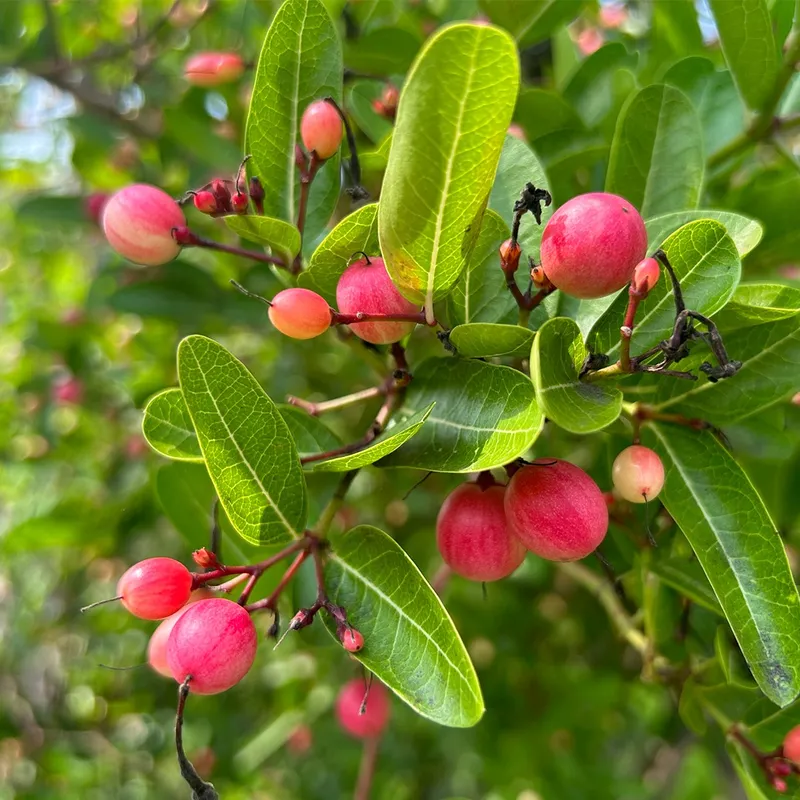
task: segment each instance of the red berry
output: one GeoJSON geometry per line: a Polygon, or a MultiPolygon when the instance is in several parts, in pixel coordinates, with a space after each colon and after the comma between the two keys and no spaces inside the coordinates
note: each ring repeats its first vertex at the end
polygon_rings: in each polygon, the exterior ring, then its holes
{"type": "Polygon", "coordinates": [[[313,103],[307,107],[302,117],[300,129],[302,141],[309,152],[314,151],[320,159],[326,159],[335,154],[339,148],[343,133],[342,122],[336,109],[332,104],[322,100],[313,103]]]}
{"type": "Polygon", "coordinates": [[[235,53],[215,52],[197,53],[188,59],[184,68],[184,76],[190,84],[202,87],[214,87],[237,80],[243,74],[245,66],[241,57],[235,53]]]}
{"type": "Polygon", "coordinates": [[[772,761],[770,768],[774,775],[783,777],[791,775],[793,771],[791,765],[784,761],[772,761]]]}
{"type": "Polygon", "coordinates": [[[108,200],[103,210],[102,224],[107,241],[117,253],[135,263],[145,265],[162,265],[174,259],[180,251],[180,246],[172,237],[172,229],[186,224],[182,210],[170,196],[157,187],[144,184],[133,184],[119,191],[108,200]]]}
{"type": "Polygon", "coordinates": [[[249,614],[240,604],[223,598],[214,598],[193,603],[178,619],[169,637],[167,647],[167,662],[173,678],[181,684],[190,675],[190,690],[197,694],[216,694],[231,688],[245,676],[253,664],[257,647],[257,633],[249,614]]]}
{"type": "Polygon", "coordinates": [[[101,221],[102,212],[110,196],[107,192],[96,192],[89,195],[85,198],[84,205],[86,216],[93,222],[99,225],[101,221]]]}
{"type": "Polygon", "coordinates": [[[290,735],[287,741],[287,746],[293,755],[301,755],[307,752],[313,744],[313,734],[311,729],[308,725],[300,724],[290,735]]]}
{"type": "Polygon", "coordinates": [[[207,190],[202,190],[194,194],[193,198],[193,202],[196,208],[201,212],[207,214],[214,214],[218,209],[217,201],[213,193],[207,190]]]}
{"type": "Polygon", "coordinates": [[[791,729],[785,736],[783,743],[783,756],[796,764],[800,764],[800,724],[791,729]]]}
{"type": "Polygon", "coordinates": [[[465,483],[458,487],[445,499],[437,518],[436,531],[438,548],[443,560],[458,574],[473,581],[492,581],[505,578],[517,569],[525,558],[526,550],[522,543],[512,535],[507,525],[504,508],[505,486],[495,485],[483,490],[475,483],[465,483]]]}
{"type": "Polygon", "coordinates": [[[331,310],[327,302],[318,294],[305,288],[290,288],[280,292],[272,299],[268,314],[271,322],[281,333],[296,339],[309,339],[321,335],[331,326],[331,310]]]}
{"type": "Polygon", "coordinates": [[[528,549],[543,558],[556,561],[570,561],[580,559],[594,551],[602,541],[608,529],[608,508],[602,493],[596,484],[583,470],[568,462],[555,459],[547,459],[545,463],[523,467],[514,474],[507,488],[505,498],[505,511],[509,527],[528,549]]]}
{"type": "Polygon", "coordinates": [[[545,226],[541,247],[541,261],[544,272],[553,285],[568,294],[581,298],[597,298],[613,293],[630,281],[634,268],[646,256],[647,236],[644,223],[638,211],[624,198],[609,193],[588,193],[571,199],[556,211],[545,226]]]}
{"type": "MultiPolygon", "coordinates": [[[[386,269],[384,261],[381,257],[372,257],[368,260],[363,258],[350,265],[340,278],[336,292],[337,303],[339,311],[344,314],[364,313],[393,315],[418,313],[419,308],[402,296],[393,283],[386,269]]],[[[373,321],[350,324],[350,329],[362,340],[375,344],[385,344],[397,342],[413,330],[416,323],[412,321],[373,321]]]]}
{"type": "Polygon", "coordinates": [[[635,267],[631,282],[630,293],[637,295],[646,295],[654,287],[658,280],[660,273],[660,266],[658,262],[655,258],[649,257],[643,260],[635,267]]]}
{"type": "Polygon", "coordinates": [[[663,464],[657,453],[649,448],[639,445],[632,445],[619,453],[613,464],[612,471],[612,480],[617,491],[622,498],[634,503],[642,503],[653,500],[660,492],[663,487],[665,476],[663,464]]]}
{"type": "Polygon", "coordinates": [[[391,710],[389,694],[383,684],[374,680],[368,692],[364,714],[360,713],[366,692],[366,687],[363,679],[354,679],[346,684],[341,690],[337,699],[336,706],[337,717],[340,725],[348,733],[357,738],[367,738],[380,735],[388,723],[391,710]]]}
{"type": "Polygon", "coordinates": [[[238,214],[246,214],[248,209],[249,201],[249,196],[240,192],[238,192],[231,197],[231,205],[234,212],[238,214]]]}
{"type": "Polygon", "coordinates": [[[84,394],[84,387],[82,382],[73,376],[67,376],[60,379],[53,385],[52,392],[52,396],[54,401],[59,404],[81,404],[84,394]]]}
{"type": "Polygon", "coordinates": [[[338,631],[340,640],[344,648],[349,652],[353,653],[358,652],[364,648],[364,637],[359,631],[351,627],[344,626],[338,631]]]}
{"type": "Polygon", "coordinates": [[[145,619],[154,620],[164,619],[179,610],[189,599],[193,578],[188,569],[181,563],[171,558],[157,557],[142,561],[132,566],[122,575],[117,586],[117,593],[126,609],[135,616],[145,619]]]}

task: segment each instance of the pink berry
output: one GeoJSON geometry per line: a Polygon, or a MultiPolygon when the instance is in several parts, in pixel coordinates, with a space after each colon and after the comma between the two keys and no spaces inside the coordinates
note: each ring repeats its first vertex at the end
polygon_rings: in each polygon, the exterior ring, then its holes
{"type": "Polygon", "coordinates": [[[121,598],[123,606],[133,615],[143,619],[155,620],[164,619],[177,611],[186,604],[190,596],[193,578],[188,569],[175,559],[156,557],[139,562],[128,569],[121,577],[117,586],[117,593],[121,598]]]}
{"type": "MultiPolygon", "coordinates": [[[[418,313],[419,308],[402,296],[393,283],[386,269],[384,260],[378,256],[368,259],[361,259],[350,265],[340,278],[336,292],[337,303],[339,311],[344,314],[364,313],[393,315],[418,313]]],[[[350,325],[351,330],[362,340],[375,344],[385,344],[397,342],[413,330],[416,323],[412,321],[378,321],[354,323],[350,325]]]]}
{"type": "Polygon", "coordinates": [[[280,292],[272,299],[268,314],[273,325],[283,334],[296,339],[309,339],[319,336],[329,328],[331,323],[331,310],[327,302],[318,294],[305,288],[289,288],[280,292]]]}
{"type": "Polygon", "coordinates": [[[326,159],[335,154],[339,148],[343,136],[342,122],[336,109],[332,104],[322,100],[313,103],[307,107],[302,117],[300,129],[301,137],[306,148],[309,152],[314,151],[320,159],[326,159]]]}
{"type": "Polygon", "coordinates": [[[172,229],[187,224],[180,206],[167,194],[156,187],[144,184],[133,184],[119,191],[108,200],[103,211],[102,225],[108,242],[116,252],[135,263],[145,265],[162,265],[174,259],[180,251],[180,246],[172,237],[172,229]]]}
{"type": "Polygon", "coordinates": [[[597,28],[589,27],[581,32],[577,38],[577,44],[581,53],[586,56],[590,55],[600,49],[604,42],[604,38],[602,33],[597,28]]]}
{"type": "Polygon", "coordinates": [[[507,128],[507,134],[524,142],[527,142],[527,138],[524,130],[519,124],[513,123],[507,128]]]}
{"type": "Polygon", "coordinates": [[[243,74],[245,67],[243,59],[235,53],[217,52],[202,52],[194,55],[187,60],[184,69],[184,76],[191,85],[202,87],[214,87],[235,81],[243,74]]]}
{"type": "Polygon", "coordinates": [[[336,712],[340,726],[348,733],[357,738],[368,738],[380,735],[388,723],[391,710],[389,694],[383,684],[374,680],[368,693],[363,715],[360,713],[366,692],[366,687],[363,679],[354,679],[346,684],[341,690],[336,702],[336,712]]]}
{"type": "Polygon", "coordinates": [[[506,490],[505,503],[506,518],[510,528],[528,549],[540,557],[555,561],[570,561],[580,559],[594,551],[604,539],[608,526],[608,508],[602,493],[594,481],[583,470],[568,462],[555,459],[541,459],[541,465],[524,466],[514,474],[506,490]]]}
{"type": "Polygon", "coordinates": [[[190,675],[190,690],[197,694],[215,694],[225,691],[237,683],[247,674],[255,658],[257,646],[257,633],[249,613],[237,603],[224,598],[214,598],[193,603],[178,619],[169,637],[167,647],[167,662],[173,678],[181,684],[190,675]]]}
{"type": "Polygon", "coordinates": [[[649,293],[658,281],[660,274],[660,266],[658,262],[655,258],[649,257],[638,263],[634,270],[631,282],[630,292],[631,294],[643,296],[649,293]]]}
{"type": "Polygon", "coordinates": [[[783,742],[783,756],[796,764],[800,764],[800,725],[792,728],[786,735],[783,742]]]}
{"type": "Polygon", "coordinates": [[[60,379],[53,385],[52,392],[52,396],[54,401],[59,404],[81,404],[84,394],[84,387],[82,381],[73,376],[67,376],[60,379]]]}
{"type": "Polygon", "coordinates": [[[110,196],[107,192],[96,192],[87,196],[84,201],[84,209],[87,217],[94,223],[98,225],[101,224],[101,220],[102,212],[110,196]]]}
{"type": "Polygon", "coordinates": [[[339,637],[345,650],[352,653],[358,652],[362,650],[364,646],[364,637],[359,631],[351,627],[345,626],[339,633],[339,637]]]}
{"type": "Polygon", "coordinates": [[[249,198],[245,193],[238,192],[231,197],[231,205],[234,212],[238,214],[246,214],[249,206],[249,198]]]}
{"type": "Polygon", "coordinates": [[[784,793],[788,790],[788,785],[786,781],[780,778],[776,777],[772,779],[772,785],[775,790],[780,793],[784,793]]]}
{"type": "Polygon", "coordinates": [[[293,755],[302,755],[308,751],[313,745],[313,733],[310,727],[304,724],[300,724],[290,735],[287,741],[287,747],[293,755]]]}
{"type": "Polygon", "coordinates": [[[647,236],[644,223],[638,211],[624,198],[609,193],[589,193],[575,197],[556,210],[544,229],[541,247],[541,260],[544,273],[554,286],[566,293],[579,298],[597,298],[613,293],[630,281],[635,267],[646,256],[647,236]]]}
{"type": "Polygon", "coordinates": [[[453,491],[445,500],[439,512],[436,525],[437,545],[442,558],[457,574],[474,581],[492,581],[505,578],[517,569],[525,558],[526,550],[522,543],[512,535],[507,526],[504,508],[505,486],[495,485],[483,490],[475,483],[465,483],[453,491]]]}
{"type": "Polygon", "coordinates": [[[202,190],[194,194],[193,198],[193,202],[198,211],[207,214],[214,214],[218,209],[217,201],[213,193],[207,190],[202,190]]]}
{"type": "Polygon", "coordinates": [[[649,448],[639,445],[633,445],[620,452],[613,463],[612,472],[612,479],[616,490],[622,498],[634,503],[642,503],[655,499],[663,488],[665,477],[663,464],[656,452],[649,448]]]}

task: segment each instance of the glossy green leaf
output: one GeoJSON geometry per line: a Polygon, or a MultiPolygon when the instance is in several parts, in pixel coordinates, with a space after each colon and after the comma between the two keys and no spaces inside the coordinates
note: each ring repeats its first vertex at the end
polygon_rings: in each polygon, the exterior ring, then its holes
{"type": "Polygon", "coordinates": [[[561,95],[554,91],[537,88],[526,88],[520,92],[514,114],[514,118],[523,128],[529,140],[533,141],[548,134],[559,131],[567,131],[582,130],[584,126],[582,121],[572,106],[563,99],[561,95]]]}
{"type": "Polygon", "coordinates": [[[292,435],[299,456],[302,457],[341,446],[341,440],[319,419],[294,406],[283,404],[279,404],[277,408],[292,435]]]}
{"type": "Polygon", "coordinates": [[[298,285],[320,293],[331,305],[336,306],[336,289],[339,279],[353,259],[354,254],[360,250],[374,256],[379,254],[377,215],[378,204],[367,204],[340,221],[320,244],[311,257],[307,270],[298,276],[298,285]]]}
{"type": "Polygon", "coordinates": [[[654,560],[649,567],[664,583],[691,600],[695,603],[723,617],[723,611],[704,572],[697,562],[678,558],[669,558],[662,560],[654,560]]]}
{"type": "Polygon", "coordinates": [[[455,347],[458,355],[467,358],[485,358],[510,356],[525,357],[529,355],[534,333],[529,329],[516,325],[485,323],[472,323],[457,326],[450,331],[449,338],[450,344],[455,347]]]}
{"type": "Polygon", "coordinates": [[[143,434],[152,448],[162,455],[175,460],[202,462],[203,458],[193,424],[180,389],[174,388],[164,390],[151,398],[144,410],[142,426],[143,434]]]}
{"type": "Polygon", "coordinates": [[[582,0],[526,0],[523,4],[516,0],[479,0],[480,7],[492,22],[512,33],[517,38],[531,44],[549,37],[558,27],[574,18],[580,11],[582,0]]]}
{"type": "Polygon", "coordinates": [[[543,415],[536,402],[532,385],[525,375],[508,367],[491,365],[483,362],[450,358],[433,358],[423,362],[414,371],[414,378],[409,387],[404,410],[409,414],[434,402],[437,406],[420,433],[398,450],[380,462],[379,466],[410,467],[438,472],[467,472],[490,469],[506,464],[525,453],[539,434],[543,423],[543,415]]]}
{"type": "Polygon", "coordinates": [[[740,652],[732,638],[730,630],[727,625],[719,625],[714,640],[714,645],[716,657],[728,683],[737,686],[751,687],[755,685],[740,652]]]}
{"type": "Polygon", "coordinates": [[[800,288],[777,284],[747,283],[739,286],[728,304],[713,319],[723,332],[786,319],[800,314],[800,288]]]}
{"type": "Polygon", "coordinates": [[[620,114],[612,145],[605,190],[620,195],[638,208],[645,217],[696,207],[700,196],[705,166],[699,118],[691,103],[683,93],[673,87],[652,84],[630,98],[620,114]]]}
{"type": "Polygon", "coordinates": [[[418,433],[431,413],[435,403],[431,403],[428,407],[404,419],[395,425],[389,428],[367,446],[353,453],[332,457],[324,460],[307,463],[306,468],[311,471],[344,472],[370,465],[393,452],[418,433]]]}
{"type": "Polygon", "coordinates": [[[388,76],[406,72],[411,64],[421,45],[419,36],[403,28],[394,26],[374,29],[360,36],[352,42],[345,42],[344,61],[347,67],[358,72],[374,75],[388,76]]]}
{"type": "MultiPolygon", "coordinates": [[[[373,527],[359,526],[345,533],[333,535],[325,569],[326,588],[331,600],[347,609],[348,619],[364,635],[365,647],[356,656],[361,662],[419,714],[439,724],[455,727],[470,727],[480,721],[484,707],[478,679],[466,650],[452,621],[440,599],[408,556],[387,534],[373,527]]],[[[325,616],[326,623],[333,634],[330,620],[325,616]]]]}
{"type": "Polygon", "coordinates": [[[781,744],[787,731],[800,724],[800,701],[795,701],[794,703],[767,716],[757,723],[748,727],[749,736],[754,743],[766,751],[771,751],[781,744]]]}
{"type": "Polygon", "coordinates": [[[745,748],[734,741],[729,741],[726,745],[727,750],[746,795],[747,800],[771,800],[778,795],[768,789],[763,773],[750,752],[745,748]]]}
{"type": "Polygon", "coordinates": [[[299,253],[301,246],[301,236],[295,225],[282,220],[264,216],[246,215],[230,215],[223,218],[228,228],[244,238],[270,248],[274,254],[282,257],[288,262],[299,253]]]}
{"type": "MultiPolygon", "coordinates": [[[[280,6],[266,35],[257,66],[246,130],[246,152],[253,156],[247,170],[260,178],[265,188],[264,208],[266,216],[292,223],[296,223],[300,193],[300,174],[295,162],[295,151],[302,114],[311,102],[329,96],[341,102],[342,90],[342,56],[339,38],[334,24],[321,0],[288,0],[280,6]]],[[[327,161],[317,175],[311,188],[305,233],[308,238],[313,238],[329,220],[339,194],[339,157],[335,156],[327,161]]]]}
{"type": "Polygon", "coordinates": [[[778,48],[775,41],[767,0],[708,0],[714,16],[724,55],[740,93],[750,109],[758,109],[765,103],[774,85],[779,67],[778,48]]]}
{"type": "Polygon", "coordinates": [[[763,235],[763,226],[757,221],[738,213],[708,209],[688,210],[665,214],[647,219],[645,223],[648,236],[648,250],[652,252],[663,244],[670,235],[689,222],[705,219],[715,220],[723,225],[736,246],[739,254],[742,258],[757,246],[763,235]]]}
{"type": "Polygon", "coordinates": [[[621,411],[622,393],[618,388],[597,383],[585,383],[577,377],[588,353],[578,326],[572,319],[560,317],[549,320],[537,332],[531,355],[531,375],[536,391],[537,400],[545,416],[561,427],[573,433],[590,433],[606,427],[617,419],[621,411]]]}
{"type": "Polygon", "coordinates": [[[661,500],[691,544],[715,592],[759,687],[775,703],[784,707],[800,693],[800,600],[781,539],[761,499],[740,466],[710,432],[698,432],[679,426],[654,425],[647,429],[654,435],[648,437],[664,462],[666,478],[661,500]]]}
{"type": "Polygon", "coordinates": [[[277,544],[300,536],[306,525],[307,503],[305,482],[293,439],[276,407],[244,365],[218,343],[196,334],[183,340],[178,347],[178,372],[182,391],[198,437],[203,456],[223,507],[239,533],[245,540],[255,544],[277,544]]]}
{"type": "Polygon", "coordinates": [[[348,92],[348,109],[356,124],[366,136],[376,144],[380,143],[393,129],[392,122],[378,114],[372,107],[372,102],[380,98],[384,88],[383,82],[371,80],[358,80],[353,83],[348,92]]]}
{"type": "MultiPolygon", "coordinates": [[[[741,271],[741,263],[735,244],[720,223],[710,220],[699,220],[687,224],[670,236],[662,245],[680,282],[687,307],[709,316],[723,307],[732,295],[738,283],[741,271]]],[[[652,347],[668,336],[674,327],[675,307],[671,284],[667,275],[663,275],[645,300],[639,305],[631,346],[631,353],[635,355],[652,347]]],[[[619,329],[627,303],[627,295],[623,291],[594,326],[587,342],[592,352],[605,352],[614,360],[619,356],[619,329]]]]}
{"type": "Polygon", "coordinates": [[[425,304],[428,316],[433,317],[433,302],[448,294],[467,264],[476,241],[515,101],[519,82],[519,66],[515,44],[508,34],[490,26],[458,24],[443,29],[428,41],[416,61],[403,88],[378,213],[380,245],[391,277],[405,297],[425,304]]]}

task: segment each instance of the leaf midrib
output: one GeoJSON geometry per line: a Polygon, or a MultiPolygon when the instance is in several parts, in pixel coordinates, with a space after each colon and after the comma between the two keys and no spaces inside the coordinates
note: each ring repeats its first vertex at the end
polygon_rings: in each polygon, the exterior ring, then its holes
{"type": "Polygon", "coordinates": [[[290,132],[291,141],[287,156],[288,194],[288,221],[295,220],[295,173],[296,165],[294,147],[296,143],[298,115],[300,78],[302,56],[303,50],[302,45],[305,26],[308,15],[309,0],[305,1],[302,21],[298,28],[298,42],[295,62],[296,66],[295,73],[295,83],[292,101],[292,110],[290,132]]]}

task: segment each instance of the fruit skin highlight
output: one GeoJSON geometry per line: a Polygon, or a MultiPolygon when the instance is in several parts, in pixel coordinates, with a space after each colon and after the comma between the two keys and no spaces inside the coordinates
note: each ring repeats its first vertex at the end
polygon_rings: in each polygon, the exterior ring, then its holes
{"type": "Polygon", "coordinates": [[[309,339],[321,335],[330,327],[332,317],[329,305],[319,294],[305,288],[289,288],[280,292],[272,299],[268,314],[273,326],[283,334],[296,339],[309,339]]]}
{"type": "Polygon", "coordinates": [[[243,59],[235,53],[223,52],[203,52],[191,56],[187,61],[184,68],[184,77],[192,85],[205,88],[215,87],[238,80],[243,74],[245,67],[243,59]]]}
{"type": "Polygon", "coordinates": [[[364,714],[359,714],[366,691],[364,679],[353,679],[341,689],[336,702],[336,714],[340,725],[348,733],[357,738],[368,738],[380,735],[390,720],[391,709],[389,693],[383,684],[374,680],[368,694],[364,714]]]}
{"type": "Polygon", "coordinates": [[[117,592],[124,607],[133,615],[143,619],[154,620],[164,619],[182,608],[189,599],[193,580],[191,573],[183,564],[171,558],[157,557],[144,560],[130,567],[120,578],[117,587],[117,592]]]}
{"type": "Polygon", "coordinates": [[[638,211],[624,198],[608,193],[588,193],[573,198],[556,210],[545,226],[541,246],[541,266],[549,281],[559,289],[572,296],[585,299],[602,297],[617,291],[630,281],[635,267],[646,255],[647,235],[644,223],[638,211]]]}
{"type": "Polygon", "coordinates": [[[614,462],[612,469],[612,479],[616,490],[622,498],[634,503],[643,503],[655,499],[663,488],[665,477],[663,464],[657,453],[651,449],[640,445],[632,445],[619,453],[614,462]]]}
{"type": "Polygon", "coordinates": [[[606,501],[598,486],[587,473],[571,463],[556,459],[540,459],[541,464],[524,466],[513,475],[506,491],[504,508],[510,529],[530,551],[543,558],[555,561],[571,561],[583,558],[595,550],[603,540],[608,528],[608,510],[606,501]]]}
{"type": "Polygon", "coordinates": [[[315,152],[320,159],[328,159],[336,153],[340,146],[343,134],[343,124],[335,107],[331,103],[321,100],[308,105],[302,117],[300,129],[302,141],[309,152],[315,152]]]}
{"type": "Polygon", "coordinates": [[[476,483],[465,483],[454,490],[445,500],[438,514],[436,529],[438,549],[444,561],[459,575],[473,581],[494,581],[507,577],[519,567],[526,554],[525,546],[508,529],[504,508],[505,487],[498,485],[491,486],[483,490],[476,483]]]}

